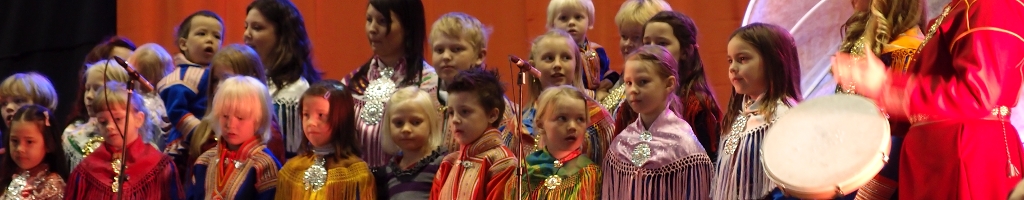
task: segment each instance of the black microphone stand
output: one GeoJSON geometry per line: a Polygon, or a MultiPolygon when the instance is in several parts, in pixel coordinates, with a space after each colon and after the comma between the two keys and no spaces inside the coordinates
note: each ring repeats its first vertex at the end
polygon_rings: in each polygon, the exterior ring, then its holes
{"type": "Polygon", "coordinates": [[[121,131],[121,137],[122,141],[121,150],[121,156],[122,162],[120,163],[118,176],[116,182],[118,183],[117,194],[117,199],[119,200],[123,199],[123,186],[125,185],[126,175],[126,169],[127,159],[126,152],[128,151],[126,148],[128,142],[127,139],[126,133],[129,127],[129,121],[131,118],[131,109],[136,81],[139,79],[139,74],[135,73],[129,73],[129,79],[126,86],[128,94],[125,108],[126,114],[125,118],[124,127],[121,131]]]}
{"type": "Polygon", "coordinates": [[[517,79],[518,92],[519,112],[516,113],[516,121],[513,125],[517,126],[515,129],[515,138],[518,142],[517,156],[523,156],[523,158],[518,158],[519,162],[517,169],[519,188],[516,192],[517,199],[522,199],[522,191],[527,184],[524,181],[526,164],[524,151],[525,147],[523,139],[522,130],[520,124],[522,123],[523,113],[526,110],[523,110],[524,104],[523,86],[528,80],[526,68],[518,67],[519,71],[517,79]]]}

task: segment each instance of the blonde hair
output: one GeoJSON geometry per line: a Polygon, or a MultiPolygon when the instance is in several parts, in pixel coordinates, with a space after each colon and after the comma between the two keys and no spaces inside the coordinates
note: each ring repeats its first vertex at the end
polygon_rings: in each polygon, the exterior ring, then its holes
{"type": "Polygon", "coordinates": [[[27,73],[19,73],[9,76],[0,83],[0,97],[7,99],[8,98],[24,98],[27,100],[31,100],[35,104],[44,106],[51,110],[55,110],[58,104],[58,97],[53,85],[47,77],[35,72],[29,72],[27,73]]]}
{"type": "Polygon", "coordinates": [[[402,103],[413,103],[417,107],[422,108],[425,113],[430,129],[430,135],[428,136],[427,145],[424,146],[425,150],[429,151],[437,148],[441,144],[442,140],[443,119],[441,114],[438,109],[432,109],[437,105],[428,93],[417,86],[409,86],[400,89],[394,93],[388,103],[380,131],[380,139],[383,151],[389,154],[396,155],[400,150],[391,137],[390,118],[394,114],[395,105],[402,103]]]}
{"type": "Polygon", "coordinates": [[[623,3],[615,16],[614,20],[619,29],[623,29],[625,26],[629,25],[641,27],[651,18],[658,13],[662,11],[668,11],[672,10],[669,4],[663,0],[628,0],[623,3]]]}
{"type": "MultiPolygon", "coordinates": [[[[529,59],[531,64],[535,63],[536,56],[540,51],[538,44],[546,39],[562,39],[566,41],[572,51],[574,56],[573,60],[575,61],[574,72],[575,76],[573,77],[572,86],[579,88],[583,88],[583,81],[582,76],[577,73],[583,73],[583,63],[579,51],[576,51],[577,45],[574,39],[565,31],[557,29],[549,29],[548,31],[535,39],[531,44],[531,49],[529,59]]],[[[539,78],[528,74],[528,86],[530,90],[529,97],[527,105],[536,101],[540,94],[544,89],[540,82],[539,78]]]]}
{"type": "Polygon", "coordinates": [[[125,108],[126,115],[132,115],[136,112],[140,112],[144,114],[142,124],[138,131],[140,137],[147,143],[152,142],[154,127],[156,127],[150,119],[150,113],[141,96],[136,93],[129,93],[125,83],[116,81],[111,81],[106,83],[102,88],[96,91],[96,94],[88,108],[94,111],[93,115],[97,115],[103,112],[116,108],[124,108],[128,101],[131,101],[131,109],[125,108]]]}
{"type": "MultiPolygon", "coordinates": [[[[555,109],[560,109],[558,108],[552,108],[555,101],[566,98],[570,98],[582,100],[585,104],[585,107],[592,102],[596,102],[589,96],[582,91],[575,87],[567,85],[562,85],[560,86],[556,86],[546,89],[541,93],[537,103],[537,112],[535,117],[535,121],[537,125],[537,135],[543,134],[543,130],[542,125],[546,116],[550,114],[555,109]]],[[[588,124],[590,120],[590,115],[586,113],[585,109],[585,120],[588,124]]],[[[543,141],[542,141],[537,145],[543,147],[543,141]]]]}
{"type": "Polygon", "coordinates": [[[899,34],[918,26],[923,23],[922,21],[924,9],[923,0],[869,0],[870,4],[868,12],[856,12],[849,18],[843,26],[844,30],[844,42],[840,48],[842,52],[858,54],[862,52],[850,52],[856,50],[857,43],[870,31],[875,32],[875,38],[864,38],[862,39],[874,41],[870,50],[876,54],[882,53],[884,45],[888,44],[893,40],[898,38],[899,34]],[[877,26],[875,30],[866,30],[868,20],[877,20],[877,26]]]}
{"type": "Polygon", "coordinates": [[[226,79],[218,86],[217,95],[214,96],[212,106],[206,118],[214,125],[214,130],[216,137],[221,138],[223,131],[220,127],[219,117],[227,110],[243,107],[252,107],[251,103],[259,103],[258,108],[259,113],[257,123],[256,135],[260,140],[260,144],[266,144],[271,138],[271,127],[270,127],[272,112],[271,98],[266,85],[255,78],[247,76],[233,76],[226,79]]]}
{"type": "MultiPolygon", "coordinates": [[[[155,85],[161,81],[165,76],[173,71],[174,67],[173,61],[171,56],[164,48],[157,44],[153,43],[148,43],[141,46],[128,58],[127,63],[135,67],[141,75],[153,85],[155,85]]],[[[147,92],[155,92],[153,91],[144,91],[147,92]]]]}
{"type": "Polygon", "coordinates": [[[551,0],[547,8],[547,19],[546,24],[547,28],[554,28],[554,21],[557,17],[561,10],[567,8],[582,9],[586,10],[588,15],[587,17],[589,21],[587,29],[592,29],[595,23],[595,9],[592,0],[551,0]]]}
{"type": "Polygon", "coordinates": [[[488,38],[491,32],[490,28],[484,26],[477,18],[462,12],[451,12],[443,15],[433,23],[429,34],[428,43],[433,43],[434,40],[443,37],[448,37],[462,39],[470,43],[470,44],[475,51],[479,52],[484,49],[486,49],[488,38]]]}
{"type": "Polygon", "coordinates": [[[684,112],[682,103],[680,100],[680,96],[684,95],[683,90],[680,86],[678,68],[678,62],[666,48],[658,45],[646,45],[642,46],[626,57],[627,61],[639,61],[650,65],[657,66],[653,69],[647,68],[661,77],[659,78],[666,79],[673,76],[676,80],[669,83],[674,87],[673,94],[667,96],[666,100],[670,110],[672,110],[680,119],[684,118],[683,114],[684,112]]]}

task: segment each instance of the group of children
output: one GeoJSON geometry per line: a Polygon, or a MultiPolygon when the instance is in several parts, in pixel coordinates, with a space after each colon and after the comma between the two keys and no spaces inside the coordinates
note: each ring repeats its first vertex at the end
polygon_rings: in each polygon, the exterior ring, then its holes
{"type": "Polygon", "coordinates": [[[47,78],[35,73],[17,74],[0,83],[0,96],[9,133],[2,135],[7,152],[0,173],[0,184],[8,185],[4,195],[53,199],[112,198],[120,194],[129,199],[517,199],[744,199],[765,197],[775,189],[759,164],[759,145],[767,125],[799,101],[799,68],[794,42],[786,30],[770,24],[750,24],[732,34],[728,50],[733,91],[727,108],[720,111],[708,85],[697,45],[697,29],[692,19],[659,0],[628,0],[615,16],[626,66],[621,74],[610,70],[606,50],[585,35],[595,25],[594,6],[589,0],[552,0],[548,6],[547,31],[532,42],[528,60],[540,73],[529,76],[529,99],[520,107],[508,100],[497,73],[484,69],[489,29],[474,17],[458,12],[444,14],[427,30],[423,5],[419,0],[369,0],[366,16],[366,33],[375,56],[341,80],[322,80],[310,57],[310,43],[301,15],[292,3],[282,0],[256,0],[246,8],[244,44],[221,45],[225,24],[214,12],[201,11],[188,16],[177,29],[179,54],[173,56],[155,43],[136,47],[125,38],[114,38],[97,47],[83,70],[77,105],[62,135],[49,115],[58,100],[47,78]],[[129,92],[130,75],[109,57],[126,57],[157,89],[129,92]],[[424,57],[425,43],[433,56],[429,64],[424,57]]]}

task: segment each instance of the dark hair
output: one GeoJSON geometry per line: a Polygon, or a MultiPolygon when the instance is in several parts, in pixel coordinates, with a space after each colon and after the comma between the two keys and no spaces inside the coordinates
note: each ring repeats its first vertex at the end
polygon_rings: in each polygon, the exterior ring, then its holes
{"type": "MultiPolygon", "coordinates": [[[[52,127],[57,123],[50,121],[53,116],[49,109],[39,105],[24,106],[17,110],[13,116],[13,122],[23,121],[27,122],[31,122],[38,126],[42,134],[43,142],[47,151],[43,159],[41,164],[47,164],[49,168],[48,171],[59,175],[66,181],[70,170],[64,153],[61,144],[61,129],[52,127]]],[[[0,184],[9,185],[12,180],[12,176],[20,171],[19,168],[12,158],[12,154],[15,150],[10,145],[10,133],[2,135],[2,139],[4,144],[8,145],[8,152],[3,155],[2,167],[0,167],[0,184]]]]}
{"type": "MultiPolygon", "coordinates": [[[[738,29],[730,35],[730,40],[737,37],[755,48],[760,55],[767,89],[763,101],[763,113],[766,119],[770,120],[774,118],[775,110],[778,106],[778,100],[782,100],[782,103],[788,106],[793,106],[785,98],[791,98],[798,102],[802,100],[800,89],[800,66],[797,48],[793,38],[786,29],[772,24],[760,23],[752,23],[738,29]]],[[[731,131],[731,126],[735,119],[741,113],[744,95],[736,93],[733,87],[724,121],[721,125],[722,135],[727,131],[731,131]]]]}
{"type": "Polygon", "coordinates": [[[121,36],[112,36],[94,47],[86,56],[83,65],[78,73],[80,79],[79,84],[78,91],[75,98],[76,100],[72,107],[68,120],[68,124],[72,124],[76,121],[81,120],[85,120],[89,118],[84,102],[84,94],[87,90],[86,85],[86,72],[88,68],[88,65],[93,64],[102,60],[110,59],[112,51],[115,47],[122,47],[134,51],[138,48],[128,38],[121,36]]]}
{"type": "Polygon", "coordinates": [[[249,4],[245,12],[247,13],[254,9],[258,10],[275,28],[275,33],[277,37],[277,44],[263,60],[264,66],[267,70],[267,75],[274,86],[280,89],[288,84],[303,78],[310,83],[314,83],[321,80],[321,73],[314,68],[311,56],[311,45],[305,26],[303,18],[297,8],[290,1],[284,0],[256,0],[249,4]]]}
{"type": "MultiPolygon", "coordinates": [[[[674,35],[680,44],[679,52],[684,54],[678,62],[678,76],[679,85],[676,94],[680,96],[680,100],[684,107],[684,113],[680,113],[683,119],[692,123],[697,120],[706,120],[704,119],[696,119],[701,111],[708,111],[714,117],[716,122],[721,118],[721,112],[716,99],[708,83],[697,43],[698,30],[693,20],[688,16],[682,13],[674,11],[661,11],[651,18],[644,26],[645,32],[647,25],[658,22],[665,23],[672,27],[674,35]]],[[[711,126],[718,126],[718,124],[708,124],[711,126]]]]}
{"type": "Polygon", "coordinates": [[[493,127],[498,127],[502,119],[506,108],[504,95],[505,91],[500,79],[497,71],[483,69],[481,68],[473,68],[461,71],[453,78],[453,82],[448,84],[446,90],[450,94],[460,92],[472,93],[476,95],[481,106],[486,113],[493,109],[498,109],[498,119],[490,124],[493,127]]]}
{"type": "MultiPolygon", "coordinates": [[[[358,139],[356,133],[356,123],[355,104],[351,94],[342,85],[340,81],[336,80],[323,80],[312,85],[306,90],[301,98],[299,106],[300,113],[303,108],[302,102],[307,98],[327,98],[329,105],[329,111],[326,125],[327,124],[331,126],[331,138],[329,143],[335,146],[334,160],[336,161],[353,156],[357,156],[361,155],[361,144],[358,139]]],[[[312,154],[312,148],[308,138],[302,136],[302,142],[300,145],[300,151],[304,154],[312,154]]]]}
{"type": "MultiPolygon", "coordinates": [[[[383,14],[386,34],[391,33],[390,25],[393,20],[389,14],[393,12],[398,16],[398,20],[402,26],[404,31],[403,35],[405,59],[404,78],[398,83],[398,88],[410,85],[418,85],[421,78],[421,72],[424,67],[424,49],[426,33],[426,29],[425,14],[423,4],[420,0],[370,0],[368,6],[371,6],[383,14]]],[[[366,84],[360,84],[357,82],[369,82],[365,80],[368,72],[371,60],[363,64],[355,73],[351,75],[350,80],[358,83],[355,84],[349,83],[349,87],[354,87],[351,91],[360,95],[364,89],[366,84]]]]}
{"type": "MultiPolygon", "coordinates": [[[[176,39],[181,38],[188,38],[188,35],[191,30],[191,23],[193,18],[197,16],[201,16],[213,18],[223,25],[224,23],[222,19],[215,13],[211,11],[207,10],[201,10],[191,14],[184,19],[179,25],[176,30],[176,39]]],[[[179,51],[184,53],[185,51],[179,47],[179,51]]]]}

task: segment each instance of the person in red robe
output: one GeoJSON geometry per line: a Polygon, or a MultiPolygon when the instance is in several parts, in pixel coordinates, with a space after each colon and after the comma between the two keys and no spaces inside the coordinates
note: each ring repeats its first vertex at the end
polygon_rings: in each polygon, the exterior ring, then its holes
{"type": "Polygon", "coordinates": [[[892,117],[906,118],[913,124],[905,138],[900,158],[899,179],[899,199],[1005,199],[1013,188],[1021,179],[1021,140],[1009,120],[1009,108],[1015,106],[1021,86],[1022,76],[1021,68],[1024,62],[1024,4],[1016,0],[974,0],[970,1],[952,1],[931,24],[919,52],[906,74],[889,72],[876,56],[864,50],[863,56],[838,53],[833,62],[833,73],[843,88],[852,88],[858,93],[872,99],[892,117]]]}

